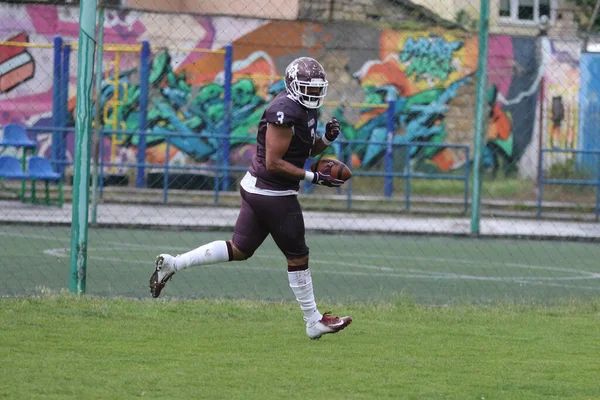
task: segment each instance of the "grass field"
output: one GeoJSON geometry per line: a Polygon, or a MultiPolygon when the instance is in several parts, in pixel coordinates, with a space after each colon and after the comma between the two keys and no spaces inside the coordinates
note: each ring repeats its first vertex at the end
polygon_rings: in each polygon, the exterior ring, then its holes
{"type": "MultiPolygon", "coordinates": [[[[311,253],[311,264],[317,297],[322,300],[345,301],[388,301],[401,294],[419,303],[446,304],[461,302],[486,303],[501,301],[550,304],[570,299],[597,298],[600,293],[600,247],[597,243],[564,242],[515,239],[474,239],[449,237],[309,234],[307,240],[311,253]]],[[[87,291],[92,295],[149,298],[148,279],[153,269],[154,258],[160,252],[181,253],[213,240],[230,238],[231,232],[197,232],[145,230],[92,229],[89,234],[87,291]]],[[[5,226],[0,229],[0,248],[8,262],[1,265],[0,295],[31,295],[49,291],[56,292],[68,286],[70,229],[65,227],[5,226]]],[[[175,276],[163,293],[167,296],[191,298],[233,298],[267,300],[293,300],[287,281],[285,260],[269,237],[251,260],[187,270],[175,276]]]]}
{"type": "Polygon", "coordinates": [[[167,299],[149,300],[148,281],[157,252],[182,252],[211,240],[229,238],[230,232],[203,232],[111,229],[92,229],[89,234],[87,294],[79,298],[63,293],[69,282],[69,228],[40,226],[1,226],[0,247],[5,261],[0,266],[0,330],[1,372],[0,399],[124,399],[128,398],[221,399],[600,399],[600,333],[600,246],[596,243],[413,236],[308,234],[314,283],[319,310],[351,315],[355,322],[341,333],[310,342],[305,335],[301,313],[288,286],[284,260],[271,239],[247,262],[197,268],[178,273],[163,292],[167,299]]]}
{"type": "Polygon", "coordinates": [[[597,303],[574,303],[554,307],[501,305],[489,306],[458,305],[447,307],[420,306],[402,299],[383,304],[324,304],[322,308],[351,313],[356,322],[339,334],[325,336],[319,341],[309,341],[304,334],[297,304],[238,300],[191,300],[185,301],[85,298],[58,295],[39,298],[5,298],[0,300],[0,348],[2,352],[0,398],[13,399],[118,399],[143,398],[198,399],[599,399],[600,351],[598,328],[600,308],[597,303]]]}

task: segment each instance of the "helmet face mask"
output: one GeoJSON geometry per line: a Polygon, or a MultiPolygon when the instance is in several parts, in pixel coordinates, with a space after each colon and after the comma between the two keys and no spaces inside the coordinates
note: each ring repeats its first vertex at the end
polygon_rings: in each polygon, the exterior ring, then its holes
{"type": "Polygon", "coordinates": [[[319,108],[322,104],[327,92],[328,83],[324,69],[316,60],[307,57],[303,57],[293,61],[286,69],[285,85],[288,95],[303,106],[307,108],[314,109],[319,108]]]}

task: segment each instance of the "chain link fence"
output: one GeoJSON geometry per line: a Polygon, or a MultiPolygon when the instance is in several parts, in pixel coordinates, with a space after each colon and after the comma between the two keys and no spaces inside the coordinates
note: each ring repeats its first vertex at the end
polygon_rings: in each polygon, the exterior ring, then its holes
{"type": "MultiPolygon", "coordinates": [[[[299,198],[303,207],[317,297],[338,300],[387,300],[403,295],[425,303],[513,301],[553,302],[570,297],[592,297],[600,291],[597,240],[600,236],[600,145],[597,126],[598,59],[577,36],[571,12],[540,1],[531,6],[517,0],[492,2],[482,156],[481,236],[470,235],[470,223],[478,50],[478,12],[477,4],[389,2],[313,1],[253,3],[244,8],[217,4],[206,6],[154,0],[150,2],[105,3],[97,12],[103,27],[94,95],[93,151],[87,274],[87,293],[100,295],[146,297],[155,257],[159,252],[181,253],[211,241],[230,238],[240,205],[239,184],[255,153],[257,125],[270,100],[285,89],[282,78],[287,65],[298,56],[317,58],[328,73],[329,87],[326,103],[320,110],[317,134],[322,135],[327,121],[334,116],[341,122],[342,136],[322,156],[346,162],[354,177],[338,190],[302,183],[299,198]]],[[[29,295],[68,288],[77,67],[78,7],[67,4],[39,4],[32,2],[0,2],[0,124],[3,129],[1,157],[18,160],[27,175],[31,157],[45,158],[60,181],[17,177],[0,170],[0,251],[4,256],[0,296],[29,295]],[[10,142],[12,135],[22,134],[33,146],[10,142]],[[37,197],[31,191],[37,180],[37,197]]],[[[285,259],[270,238],[249,261],[196,268],[176,276],[165,293],[170,296],[293,299],[285,280],[285,259]]]]}

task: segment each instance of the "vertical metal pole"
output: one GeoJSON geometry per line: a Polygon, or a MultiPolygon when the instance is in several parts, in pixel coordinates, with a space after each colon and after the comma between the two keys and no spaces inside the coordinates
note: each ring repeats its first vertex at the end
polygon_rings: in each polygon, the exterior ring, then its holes
{"type": "Polygon", "coordinates": [[[102,129],[102,112],[101,95],[102,85],[103,63],[103,50],[104,28],[104,7],[100,6],[99,10],[98,23],[96,65],[96,94],[94,130],[93,146],[92,155],[93,159],[92,182],[92,210],[91,223],[95,224],[97,220],[98,194],[99,152],[99,147],[103,142],[103,137],[100,132],[102,129]]]}
{"type": "Polygon", "coordinates": [[[99,146],[99,154],[98,163],[99,167],[98,192],[99,198],[101,199],[103,198],[104,180],[104,156],[105,152],[104,147],[104,139],[106,135],[104,134],[103,129],[100,129],[99,134],[100,139],[99,146]]]}
{"type": "MultiPolygon", "coordinates": [[[[347,209],[351,209],[352,193],[352,181],[351,179],[345,184],[347,187],[347,209]]],[[[349,140],[346,145],[347,151],[347,162],[346,160],[347,165],[351,167],[352,163],[352,144],[349,140]]]]}
{"type": "MultiPolygon", "coordinates": [[[[545,96],[545,90],[544,77],[542,77],[540,81],[540,91],[539,104],[540,102],[539,111],[540,115],[539,115],[538,146],[538,169],[540,170],[542,167],[542,163],[541,156],[543,145],[543,138],[545,118],[544,114],[545,96]]],[[[541,184],[539,178],[540,174],[538,172],[538,180],[537,185],[541,184]]]]}
{"type": "Polygon", "coordinates": [[[395,103],[396,99],[395,96],[390,93],[387,98],[388,109],[387,110],[387,132],[386,141],[385,164],[385,171],[386,175],[384,179],[384,194],[386,198],[390,198],[392,196],[393,188],[393,177],[387,174],[393,173],[393,140],[395,132],[395,103]]]}
{"type": "MultiPolygon", "coordinates": [[[[62,104],[60,100],[62,87],[61,82],[61,68],[63,40],[60,36],[55,36],[54,41],[53,78],[53,97],[52,102],[53,106],[52,111],[52,124],[54,128],[60,128],[61,110],[60,108],[62,104]]],[[[54,169],[54,171],[58,171],[58,166],[55,161],[58,160],[58,151],[62,132],[58,131],[52,131],[51,154],[51,158],[54,169]]]]}
{"type": "Polygon", "coordinates": [[[140,91],[139,108],[140,106],[138,128],[141,133],[138,142],[138,149],[137,160],[138,164],[136,180],[136,187],[141,188],[145,187],[145,169],[144,165],[146,160],[146,137],[145,133],[147,129],[147,114],[149,91],[150,59],[151,55],[150,45],[148,41],[143,41],[142,45],[140,63],[140,91]]]}
{"type": "MultiPolygon", "coordinates": [[[[537,207],[537,211],[536,216],[540,217],[542,213],[543,191],[543,162],[544,150],[542,144],[540,143],[538,158],[538,169],[537,180],[538,190],[537,207]]],[[[540,129],[540,135],[542,135],[542,131],[540,129]]],[[[540,124],[544,123],[540,120],[540,124]]],[[[541,143],[541,138],[540,141],[541,143]]]]}
{"type": "Polygon", "coordinates": [[[480,230],[480,212],[482,179],[481,174],[483,143],[483,139],[486,115],[485,111],[486,97],[488,42],[489,12],[489,0],[480,0],[479,46],[478,55],[477,88],[476,94],[475,125],[473,172],[473,185],[471,223],[471,233],[479,234],[480,230]]]}
{"type": "Polygon", "coordinates": [[[410,211],[410,199],[411,181],[410,183],[411,176],[410,153],[411,146],[407,144],[406,148],[405,169],[406,178],[405,185],[405,192],[406,190],[405,199],[405,211],[410,211]]]}
{"type": "Polygon", "coordinates": [[[466,159],[465,168],[464,190],[464,212],[466,213],[468,209],[469,182],[470,173],[469,164],[470,156],[468,147],[466,147],[465,150],[465,155],[466,159]]]}
{"type": "Polygon", "coordinates": [[[168,199],[168,195],[169,173],[169,167],[170,149],[170,145],[169,138],[167,138],[166,142],[166,146],[165,167],[163,177],[163,203],[167,203],[168,199]]]}
{"type": "Polygon", "coordinates": [[[77,96],[75,126],[74,166],[73,198],[72,215],[70,261],[70,291],[80,294],[85,293],[86,287],[88,224],[89,180],[90,167],[92,100],[96,14],[96,0],[83,0],[80,5],[77,89],[77,96]]]}
{"type": "Polygon", "coordinates": [[[223,189],[226,190],[229,188],[229,162],[230,156],[229,152],[230,148],[231,114],[231,97],[232,75],[232,66],[233,60],[232,45],[228,43],[225,47],[224,76],[224,114],[223,135],[227,135],[223,139],[222,146],[222,164],[226,169],[223,170],[224,174],[224,178],[222,184],[223,189]]]}
{"type": "Polygon", "coordinates": [[[596,205],[595,212],[596,220],[597,222],[600,218],[600,153],[595,153],[595,155],[598,160],[596,164],[597,165],[596,178],[597,182],[596,193],[596,205]]]}
{"type": "MultiPolygon", "coordinates": [[[[60,127],[65,128],[67,127],[69,83],[70,70],[69,72],[71,45],[65,45],[62,53],[61,70],[61,95],[60,99],[61,103],[60,112],[60,127]]],[[[58,162],[57,167],[57,171],[64,179],[64,174],[65,166],[64,162],[66,159],[66,142],[67,132],[59,132],[60,138],[57,156],[58,162]]]]}
{"type": "Polygon", "coordinates": [[[217,166],[214,170],[214,180],[213,185],[214,197],[213,201],[215,205],[219,202],[219,193],[221,185],[221,173],[225,172],[225,173],[229,172],[224,169],[220,169],[221,165],[225,166],[225,162],[222,159],[222,155],[219,153],[217,153],[217,157],[216,166],[217,166]]]}

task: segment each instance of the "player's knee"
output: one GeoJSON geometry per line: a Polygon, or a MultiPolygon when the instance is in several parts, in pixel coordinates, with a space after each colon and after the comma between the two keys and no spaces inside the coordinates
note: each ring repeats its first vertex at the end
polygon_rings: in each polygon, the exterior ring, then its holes
{"type": "Polygon", "coordinates": [[[244,251],[241,250],[232,243],[232,260],[235,261],[243,261],[248,259],[252,256],[254,252],[244,251]]]}
{"type": "Polygon", "coordinates": [[[306,245],[298,246],[293,248],[282,249],[285,256],[288,261],[288,265],[297,265],[304,264],[308,263],[309,255],[309,249],[306,245]]]}
{"type": "Polygon", "coordinates": [[[288,267],[288,271],[297,271],[304,270],[308,269],[308,263],[309,257],[307,253],[306,255],[298,257],[294,257],[286,256],[287,258],[288,267]]]}

